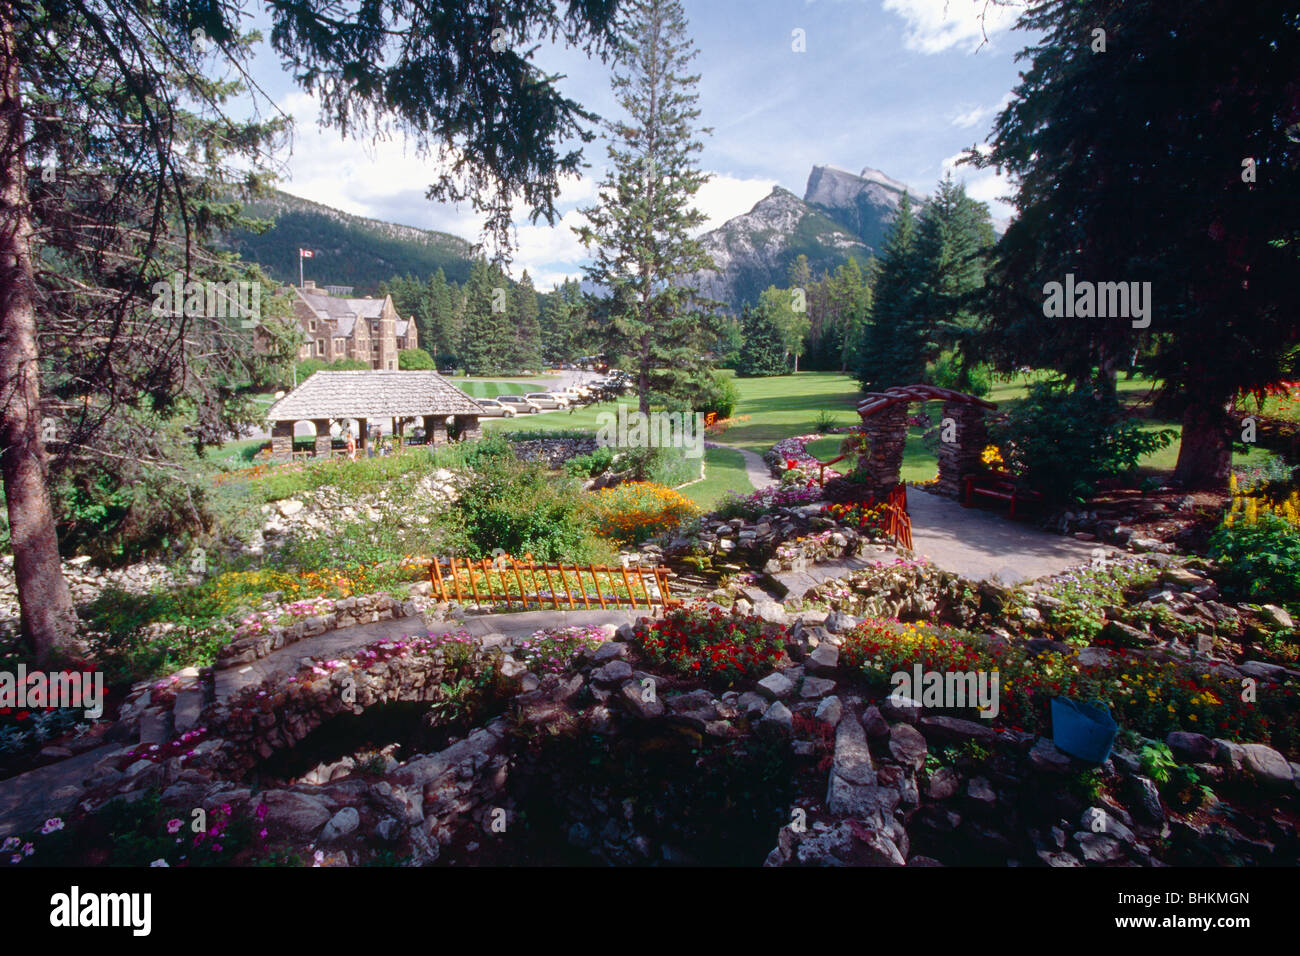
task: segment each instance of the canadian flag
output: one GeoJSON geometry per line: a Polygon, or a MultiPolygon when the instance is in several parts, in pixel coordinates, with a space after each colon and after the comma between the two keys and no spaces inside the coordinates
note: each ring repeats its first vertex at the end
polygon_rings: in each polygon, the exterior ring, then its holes
{"type": "Polygon", "coordinates": [[[299,252],[300,254],[300,258],[314,258],[314,251],[300,248],[299,252]]]}

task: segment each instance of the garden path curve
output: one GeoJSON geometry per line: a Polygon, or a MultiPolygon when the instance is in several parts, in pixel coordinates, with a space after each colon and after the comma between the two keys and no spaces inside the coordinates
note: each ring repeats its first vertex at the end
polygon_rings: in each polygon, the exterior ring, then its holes
{"type": "Polygon", "coordinates": [[[1061,573],[1069,568],[1090,564],[1095,550],[1102,549],[1108,556],[1125,552],[1096,542],[1087,542],[1039,529],[990,511],[963,507],[958,501],[909,488],[908,505],[915,553],[926,556],[936,566],[974,580],[997,579],[1007,585],[1061,573]]]}

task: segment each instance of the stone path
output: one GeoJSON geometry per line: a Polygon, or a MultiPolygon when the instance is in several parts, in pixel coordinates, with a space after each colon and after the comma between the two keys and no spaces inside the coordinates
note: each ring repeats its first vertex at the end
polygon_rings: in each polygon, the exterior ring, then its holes
{"type": "Polygon", "coordinates": [[[962,507],[957,501],[912,488],[908,490],[908,511],[911,518],[914,550],[939,567],[975,580],[997,579],[1006,584],[1013,584],[1059,573],[1071,567],[1089,564],[1096,549],[1101,548],[1109,555],[1123,553],[1112,547],[1083,541],[1041,530],[990,511],[962,507]]]}
{"type": "Polygon", "coordinates": [[[338,629],[288,645],[252,663],[217,671],[215,677],[217,700],[223,700],[248,686],[260,683],[278,671],[297,671],[303,658],[323,658],[338,657],[376,641],[429,634],[442,634],[461,629],[474,636],[497,633],[513,636],[525,636],[539,629],[578,626],[619,625],[633,622],[638,615],[629,610],[594,609],[590,610],[533,611],[487,615],[467,615],[461,623],[456,621],[442,622],[426,630],[418,618],[400,618],[338,629]]]}
{"type": "Polygon", "coordinates": [[[800,599],[809,591],[827,581],[845,577],[881,561],[892,561],[898,552],[891,548],[882,548],[881,553],[868,559],[852,558],[843,558],[812,565],[801,571],[786,571],[771,576],[772,580],[784,589],[784,593],[778,592],[781,601],[800,599]]]}
{"type": "Polygon", "coordinates": [[[95,764],[120,748],[122,744],[107,744],[72,757],[46,765],[0,782],[0,838],[38,827],[51,817],[67,815],[82,791],[80,785],[83,779],[91,774],[95,764]]]}
{"type": "Polygon", "coordinates": [[[761,456],[749,450],[721,443],[705,442],[706,447],[725,448],[739,452],[743,457],[747,476],[755,490],[761,490],[779,483],[777,479],[773,477],[767,464],[761,456]]]}

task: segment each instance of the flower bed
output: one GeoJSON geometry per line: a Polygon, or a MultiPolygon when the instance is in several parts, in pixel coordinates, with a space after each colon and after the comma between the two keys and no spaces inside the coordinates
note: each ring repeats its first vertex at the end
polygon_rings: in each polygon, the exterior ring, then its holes
{"type": "Polygon", "coordinates": [[[702,679],[727,687],[741,679],[758,677],[770,670],[784,651],[785,629],[753,616],[733,616],[716,607],[707,610],[692,606],[672,611],[662,619],[652,621],[643,618],[638,624],[632,640],[648,660],[683,675],[702,679]]]}
{"type": "Polygon", "coordinates": [[[827,510],[827,515],[840,524],[845,525],[870,534],[884,536],[886,527],[883,505],[858,501],[854,502],[832,504],[827,510]]]}
{"type": "Polygon", "coordinates": [[[729,492],[715,510],[716,514],[723,518],[741,517],[751,519],[756,519],[777,509],[795,507],[817,501],[821,497],[819,489],[814,486],[780,485],[767,488],[743,495],[736,492],[729,492]]]}
{"type": "Polygon", "coordinates": [[[638,544],[657,534],[672,531],[699,511],[693,501],[671,488],[647,482],[628,482],[601,491],[595,496],[594,505],[598,533],[622,543],[638,544]]]}
{"type": "Polygon", "coordinates": [[[530,670],[538,674],[550,673],[559,674],[564,672],[582,652],[593,649],[609,639],[599,626],[573,626],[572,627],[538,630],[529,637],[515,641],[515,657],[530,670]]]}
{"type": "Polygon", "coordinates": [[[888,686],[891,674],[921,665],[923,670],[999,672],[999,713],[994,726],[1050,734],[1050,700],[1059,696],[1106,702],[1119,725],[1159,739],[1172,730],[1188,730],[1233,740],[1263,741],[1293,757],[1300,745],[1296,722],[1300,698],[1295,686],[1259,681],[1254,700],[1244,701],[1239,673],[1230,668],[1124,655],[1111,656],[1104,664],[1094,664],[1091,656],[1081,660],[1078,652],[1030,654],[1025,643],[992,643],[975,635],[919,623],[903,623],[888,619],[872,619],[852,631],[841,647],[841,663],[861,670],[871,683],[888,686]]]}

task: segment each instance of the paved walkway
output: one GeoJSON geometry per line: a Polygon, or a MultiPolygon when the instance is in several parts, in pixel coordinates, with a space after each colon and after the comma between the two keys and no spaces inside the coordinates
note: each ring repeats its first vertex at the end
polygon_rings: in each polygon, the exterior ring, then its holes
{"type": "Polygon", "coordinates": [[[1090,564],[1095,550],[1102,548],[1109,554],[1121,553],[1112,547],[1076,539],[1041,530],[991,511],[962,507],[956,500],[911,488],[908,492],[908,511],[911,519],[914,550],[930,559],[937,566],[976,580],[997,579],[1006,584],[1013,584],[1059,573],[1071,567],[1090,564]]]}
{"type": "Polygon", "coordinates": [[[120,748],[121,744],[107,744],[72,757],[35,769],[0,782],[0,838],[39,827],[50,817],[67,815],[82,792],[80,785],[83,779],[91,774],[95,764],[120,748]]]}
{"type": "Polygon", "coordinates": [[[497,632],[511,637],[528,635],[539,629],[578,626],[620,625],[633,622],[639,615],[629,610],[594,609],[590,610],[533,611],[487,615],[466,615],[462,624],[456,621],[442,622],[427,630],[418,618],[400,618],[338,629],[285,646],[252,663],[216,671],[215,689],[217,700],[223,700],[248,686],[260,683],[276,672],[296,672],[304,658],[327,658],[340,657],[376,641],[431,634],[442,634],[461,629],[476,637],[497,632]]]}
{"type": "MultiPolygon", "coordinates": [[[[722,443],[706,442],[705,448],[724,448],[739,452],[743,457],[747,477],[755,490],[760,490],[779,483],[777,479],[773,477],[767,464],[761,456],[749,450],[722,443]]],[[[747,493],[738,491],[741,494],[747,493]]]]}

